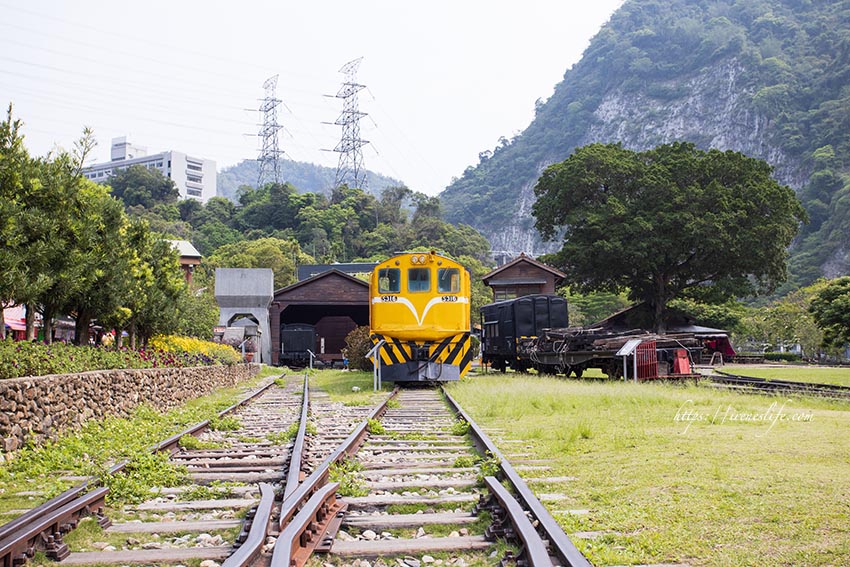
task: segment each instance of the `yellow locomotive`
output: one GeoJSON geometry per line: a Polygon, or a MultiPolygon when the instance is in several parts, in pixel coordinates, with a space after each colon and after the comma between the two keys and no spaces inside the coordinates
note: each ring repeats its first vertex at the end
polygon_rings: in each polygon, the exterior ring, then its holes
{"type": "Polygon", "coordinates": [[[458,381],[468,370],[474,353],[470,348],[470,273],[458,262],[433,252],[401,253],[381,263],[372,272],[370,283],[370,318],[371,338],[375,346],[384,340],[380,350],[382,379],[395,382],[458,381]]]}

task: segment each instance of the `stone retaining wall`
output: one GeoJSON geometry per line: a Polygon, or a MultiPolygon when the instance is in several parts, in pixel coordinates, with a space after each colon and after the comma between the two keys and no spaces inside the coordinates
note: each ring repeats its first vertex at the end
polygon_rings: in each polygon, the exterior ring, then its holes
{"type": "Polygon", "coordinates": [[[82,373],[0,380],[0,462],[4,461],[2,452],[9,453],[18,449],[28,440],[39,443],[48,438],[55,438],[63,431],[78,427],[88,419],[110,416],[126,416],[139,405],[147,404],[162,411],[223,387],[231,387],[256,375],[260,368],[260,364],[238,364],[183,368],[130,369],[93,371],[82,373]]]}

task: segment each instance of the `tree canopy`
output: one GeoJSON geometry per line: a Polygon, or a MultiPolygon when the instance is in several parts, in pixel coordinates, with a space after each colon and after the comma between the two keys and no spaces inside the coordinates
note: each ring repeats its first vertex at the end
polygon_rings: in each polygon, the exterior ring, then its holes
{"type": "Polygon", "coordinates": [[[834,346],[842,346],[850,343],[850,277],[842,277],[831,281],[822,288],[818,292],[811,301],[809,309],[817,324],[824,332],[823,341],[825,345],[834,346]]]}
{"type": "MultiPolygon", "coordinates": [[[[94,321],[120,329],[128,327],[146,341],[154,333],[189,328],[209,337],[211,329],[183,321],[193,302],[186,297],[186,285],[176,253],[162,235],[152,232],[146,221],[130,221],[121,201],[112,196],[108,188],[90,181],[82,175],[83,164],[94,143],[92,133],[86,129],[72,152],[58,150],[40,159],[30,158],[23,143],[22,123],[12,117],[11,107],[5,120],[0,123],[0,304],[27,305],[27,334],[32,339],[35,310],[42,313],[46,341],[52,340],[52,319],[61,314],[71,315],[76,321],[76,343],[87,342],[90,323],[94,321]]],[[[145,183],[162,183],[162,177],[149,176],[144,171],[133,173],[146,178],[145,183]]],[[[146,185],[135,191],[137,195],[148,192],[146,185]]],[[[0,339],[3,327],[0,319],[0,339]]],[[[155,207],[164,203],[150,203],[155,207]]]]}
{"type": "Polygon", "coordinates": [[[655,330],[663,331],[663,314],[669,301],[686,292],[708,302],[771,291],[786,278],[786,250],[807,215],[792,190],[773,180],[769,164],[736,152],[703,151],[688,143],[674,143],[643,152],[630,151],[617,144],[593,144],[580,148],[567,159],[546,169],[534,189],[538,199],[533,208],[537,229],[549,240],[563,232],[562,250],[544,259],[567,274],[566,282],[580,291],[628,291],[630,300],[647,302],[655,311],[655,330]]]}
{"type": "Polygon", "coordinates": [[[149,169],[141,165],[133,165],[124,169],[119,170],[109,177],[109,184],[112,189],[113,196],[121,199],[126,207],[140,205],[146,208],[152,208],[158,204],[172,204],[176,202],[179,196],[179,191],[174,181],[166,177],[158,169],[149,169]]]}

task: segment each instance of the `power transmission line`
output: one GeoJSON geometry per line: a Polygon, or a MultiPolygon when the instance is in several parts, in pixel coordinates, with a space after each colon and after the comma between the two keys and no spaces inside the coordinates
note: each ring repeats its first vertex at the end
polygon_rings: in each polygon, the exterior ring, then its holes
{"type": "Polygon", "coordinates": [[[258,160],[260,166],[257,184],[258,189],[261,185],[270,175],[275,184],[280,182],[280,159],[281,151],[278,144],[278,132],[282,127],[277,121],[277,107],[283,102],[275,96],[278,75],[274,75],[265,81],[263,86],[266,94],[262,101],[259,109],[263,116],[263,123],[259,135],[262,140],[262,148],[258,160]]]}
{"type": "Polygon", "coordinates": [[[352,187],[356,187],[365,190],[367,186],[366,172],[363,165],[363,159],[362,146],[370,142],[360,139],[360,119],[368,115],[359,111],[358,94],[365,86],[357,83],[356,74],[363,57],[361,57],[345,64],[338,72],[345,74],[345,80],[335,97],[343,99],[343,110],[339,117],[334,124],[342,126],[342,138],[333,150],[340,154],[335,180],[335,188],[347,183],[352,187]]]}

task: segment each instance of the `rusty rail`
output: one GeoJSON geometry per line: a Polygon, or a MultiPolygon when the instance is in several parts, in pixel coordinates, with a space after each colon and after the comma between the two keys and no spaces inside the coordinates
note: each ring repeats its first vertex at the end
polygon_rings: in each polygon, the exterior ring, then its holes
{"type": "Polygon", "coordinates": [[[250,564],[260,553],[269,531],[270,520],[275,498],[274,488],[266,482],[259,485],[261,496],[260,502],[254,514],[248,536],[241,546],[223,562],[222,567],[240,567],[250,564]]]}
{"type": "MultiPolygon", "coordinates": [[[[70,553],[66,544],[62,543],[62,537],[76,526],[81,517],[94,513],[99,515],[105,505],[105,498],[109,488],[101,487],[76,498],[62,506],[41,515],[19,526],[17,530],[8,534],[0,543],[0,567],[17,567],[33,556],[37,548],[46,549],[48,557],[58,561],[65,558],[70,553]]],[[[110,522],[101,516],[101,527],[107,527],[110,522]]]]}
{"type": "Polygon", "coordinates": [[[505,514],[503,518],[497,518],[498,514],[494,514],[494,522],[487,530],[486,535],[505,535],[512,539],[515,535],[523,544],[523,548],[515,559],[518,564],[525,564],[531,567],[552,567],[552,563],[545,543],[533,526],[521,505],[494,476],[488,476],[483,479],[487,487],[500,508],[505,514]],[[509,521],[514,530],[512,534],[505,533],[507,528],[503,520],[509,521]]]}
{"type": "MultiPolygon", "coordinates": [[[[221,567],[241,567],[251,564],[261,552],[263,546],[270,531],[270,522],[276,496],[273,487],[265,482],[260,484],[261,499],[251,519],[251,524],[247,534],[241,535],[238,541],[242,541],[240,547],[224,561],[221,567]]],[[[305,432],[309,406],[308,385],[309,387],[308,377],[305,373],[303,389],[302,408],[300,416],[299,434],[301,438],[300,447],[297,438],[290,453],[290,465],[287,477],[287,491],[290,480],[293,476],[293,470],[298,472],[294,475],[294,486],[298,484],[298,474],[301,468],[301,459],[304,441],[303,437],[305,432]]]]}
{"type": "Polygon", "coordinates": [[[850,399],[850,387],[830,384],[799,382],[777,379],[768,379],[744,376],[716,370],[722,376],[706,376],[712,383],[724,385],[743,390],[774,394],[789,393],[840,399],[850,399]]]}
{"type": "Polygon", "coordinates": [[[475,445],[485,455],[490,454],[498,460],[502,476],[511,483],[519,499],[526,509],[530,511],[539,524],[555,555],[562,565],[570,567],[591,567],[590,563],[575,546],[560,526],[533,493],[525,482],[488,436],[460,406],[443,387],[443,394],[457,416],[469,423],[469,429],[475,445]]]}
{"type": "Polygon", "coordinates": [[[271,560],[271,566],[295,567],[303,567],[315,547],[321,543],[321,536],[332,519],[345,508],[342,504],[336,500],[336,491],[339,483],[329,483],[318,489],[309,499],[298,513],[288,524],[278,537],[271,560]]]}
{"type": "Polygon", "coordinates": [[[305,372],[304,381],[302,407],[299,428],[291,452],[289,467],[287,473],[283,500],[286,500],[296,489],[301,479],[303,450],[304,448],[309,407],[309,377],[305,372]]]}
{"type": "MultiPolygon", "coordinates": [[[[304,546],[313,540],[314,533],[305,533],[321,514],[321,509],[327,508],[329,500],[335,495],[337,483],[328,483],[331,465],[355,453],[366,437],[369,420],[378,418],[386,411],[388,402],[398,393],[397,387],[385,400],[374,408],[369,414],[329,456],[283,501],[280,512],[279,527],[281,534],[277,541],[271,563],[271,567],[293,567],[303,554],[299,551],[302,541],[304,546]],[[293,543],[287,545],[283,539],[284,533],[293,543]],[[295,545],[296,538],[300,544],[295,545]]],[[[334,514],[330,514],[325,520],[330,521],[334,514]]]]}

